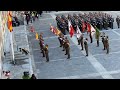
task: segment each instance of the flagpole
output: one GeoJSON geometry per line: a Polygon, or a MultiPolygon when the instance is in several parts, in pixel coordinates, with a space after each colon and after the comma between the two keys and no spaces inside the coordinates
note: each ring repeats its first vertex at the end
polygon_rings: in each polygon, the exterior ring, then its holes
{"type": "Polygon", "coordinates": [[[14,65],[15,63],[15,59],[14,54],[13,41],[13,32],[9,32],[10,34],[10,39],[11,51],[11,58],[14,65]]]}

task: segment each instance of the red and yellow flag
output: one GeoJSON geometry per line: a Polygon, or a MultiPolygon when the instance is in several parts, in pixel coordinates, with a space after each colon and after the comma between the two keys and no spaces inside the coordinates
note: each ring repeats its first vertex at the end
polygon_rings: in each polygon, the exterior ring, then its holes
{"type": "Polygon", "coordinates": [[[61,32],[56,26],[56,34],[58,37],[61,32]]]}
{"type": "Polygon", "coordinates": [[[8,28],[11,33],[13,31],[12,22],[12,14],[9,10],[8,15],[8,28]]]}
{"type": "Polygon", "coordinates": [[[37,32],[36,35],[36,40],[39,40],[39,37],[37,36],[39,36],[37,32]]]}

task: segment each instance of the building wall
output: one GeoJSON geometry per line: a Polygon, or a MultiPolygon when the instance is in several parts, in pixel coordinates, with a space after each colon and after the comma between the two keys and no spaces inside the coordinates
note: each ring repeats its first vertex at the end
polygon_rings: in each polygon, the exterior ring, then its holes
{"type": "Polygon", "coordinates": [[[0,78],[1,76],[2,72],[1,74],[2,70],[2,60],[4,60],[4,51],[9,51],[9,50],[8,46],[6,49],[7,44],[9,47],[8,40],[9,39],[8,34],[9,32],[7,26],[7,19],[8,11],[0,11],[0,78]],[[7,43],[6,44],[6,42],[7,42],[7,43]]]}

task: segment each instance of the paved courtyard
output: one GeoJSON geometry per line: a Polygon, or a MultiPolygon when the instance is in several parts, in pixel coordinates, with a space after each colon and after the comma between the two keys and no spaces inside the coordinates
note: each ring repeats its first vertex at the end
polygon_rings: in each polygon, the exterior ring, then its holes
{"type": "MultiPolygon", "coordinates": [[[[51,13],[45,13],[40,19],[35,21],[33,24],[34,27],[37,32],[40,33],[42,32],[43,34],[45,44],[48,44],[49,46],[49,54],[50,62],[46,62],[46,58],[43,58],[41,52],[40,54],[39,42],[35,39],[35,35],[31,32],[29,32],[28,37],[30,45],[30,49],[31,48],[33,52],[32,51],[35,66],[34,69],[34,71],[37,75],[38,79],[120,79],[120,56],[119,58],[120,52],[120,29],[117,29],[115,18],[114,21],[114,29],[105,30],[101,30],[103,31],[109,36],[110,52],[107,56],[106,51],[101,50],[103,49],[103,46],[101,40],[100,41],[100,46],[98,47],[96,47],[96,41],[94,37],[92,45],[89,40],[89,56],[87,57],[85,57],[85,51],[81,51],[81,46],[78,46],[76,36],[72,36],[74,37],[70,38],[69,34],[65,36],[67,36],[70,42],[70,48],[71,60],[67,59],[67,56],[63,55],[65,54],[59,46],[59,42],[57,38],[50,30],[50,28],[49,23],[50,23],[54,26],[56,26],[55,15],[59,14],[60,15],[64,14],[66,15],[69,13],[67,12],[61,12],[63,13],[56,12],[51,13]]],[[[119,16],[119,12],[116,14],[117,13],[111,12],[107,12],[114,15],[112,16],[114,17],[118,14],[119,16]]],[[[84,37],[88,37],[89,36],[85,33],[84,32],[84,37]]],[[[27,28],[28,32],[30,29],[29,25],[27,28]]],[[[71,14],[72,14],[72,12],[68,12],[71,14]]],[[[80,12],[75,12],[78,13],[80,12]]]]}

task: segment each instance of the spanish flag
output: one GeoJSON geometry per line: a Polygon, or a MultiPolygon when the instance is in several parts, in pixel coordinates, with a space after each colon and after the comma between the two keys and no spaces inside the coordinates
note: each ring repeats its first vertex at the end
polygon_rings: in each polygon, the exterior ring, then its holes
{"type": "Polygon", "coordinates": [[[56,34],[58,37],[60,33],[61,35],[61,32],[56,26],[56,34]]]}
{"type": "Polygon", "coordinates": [[[39,36],[37,32],[36,34],[36,40],[39,40],[38,36],[39,36]]]}
{"type": "Polygon", "coordinates": [[[8,12],[8,28],[11,33],[13,31],[12,22],[12,13],[10,12],[8,12]]]}

